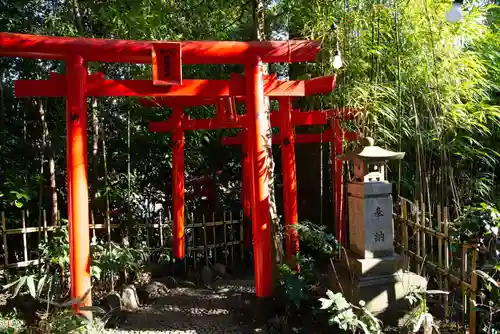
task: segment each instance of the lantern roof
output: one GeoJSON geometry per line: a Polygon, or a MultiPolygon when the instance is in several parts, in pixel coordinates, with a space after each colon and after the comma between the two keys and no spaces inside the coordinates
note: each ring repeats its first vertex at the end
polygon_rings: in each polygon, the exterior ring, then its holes
{"type": "Polygon", "coordinates": [[[367,145],[362,148],[346,154],[340,159],[345,160],[363,160],[369,162],[377,162],[391,160],[400,160],[404,158],[406,152],[396,152],[385,149],[375,145],[373,138],[365,137],[362,141],[367,145]]]}

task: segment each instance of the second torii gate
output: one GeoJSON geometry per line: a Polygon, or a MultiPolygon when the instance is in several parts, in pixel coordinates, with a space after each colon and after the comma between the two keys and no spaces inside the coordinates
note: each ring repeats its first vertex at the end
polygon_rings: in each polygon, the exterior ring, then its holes
{"type": "MultiPolygon", "coordinates": [[[[172,108],[173,112],[170,120],[155,122],[150,122],[149,132],[172,132],[172,155],[173,191],[176,195],[173,199],[173,253],[176,258],[182,259],[185,253],[184,238],[184,131],[191,130],[211,130],[225,128],[243,128],[246,134],[248,126],[247,119],[248,115],[236,115],[235,108],[235,102],[239,99],[234,97],[216,98],[212,99],[208,98],[200,99],[177,97],[158,97],[151,99],[141,99],[142,103],[149,106],[159,105],[172,108]],[[184,115],[183,108],[211,104],[215,104],[217,111],[215,118],[211,119],[190,119],[184,115]]],[[[289,98],[282,99],[289,96],[303,96],[331,92],[335,85],[336,76],[329,76],[301,81],[278,81],[275,75],[268,75],[264,78],[268,81],[264,86],[265,95],[279,100],[280,104],[289,103],[289,98]],[[280,87],[287,87],[281,90],[280,87]]],[[[326,124],[326,113],[319,113],[292,113],[290,121],[295,125],[326,124]]],[[[277,114],[271,114],[271,126],[287,126],[277,114]]],[[[295,231],[289,231],[287,240],[295,240],[294,255],[298,250],[298,238],[295,231]]],[[[244,79],[242,75],[232,74],[231,80],[237,83],[244,79]]],[[[244,206],[245,217],[249,217],[250,208],[249,199],[244,206]]],[[[250,183],[248,179],[244,184],[248,192],[250,183]]],[[[246,165],[245,169],[249,171],[250,166],[246,165]]],[[[286,249],[291,249],[291,243],[286,249]]]]}
{"type": "MultiPolygon", "coordinates": [[[[334,214],[336,225],[336,236],[340,244],[345,246],[346,224],[344,215],[345,211],[343,188],[343,181],[342,162],[338,157],[342,152],[343,140],[354,141],[358,139],[357,133],[341,130],[339,119],[351,119],[355,113],[354,109],[348,108],[331,109],[323,111],[311,111],[307,112],[291,111],[290,98],[280,98],[280,112],[271,112],[271,123],[277,124],[281,120],[281,134],[272,136],[272,144],[281,144],[282,156],[283,190],[285,214],[285,223],[287,230],[287,238],[286,247],[288,260],[299,251],[295,226],[298,222],[297,201],[296,172],[294,144],[303,143],[332,143],[332,170],[334,210],[334,214]],[[295,134],[294,126],[301,125],[313,125],[313,123],[294,122],[294,118],[299,118],[301,114],[323,114],[330,119],[330,127],[321,133],[309,133],[295,134]]],[[[250,167],[248,158],[244,153],[247,145],[244,133],[231,137],[223,137],[221,142],[225,145],[242,145],[242,165],[243,169],[242,178],[243,185],[242,192],[244,207],[244,215],[249,215],[250,195],[247,185],[250,181],[248,171],[250,167]]]]}

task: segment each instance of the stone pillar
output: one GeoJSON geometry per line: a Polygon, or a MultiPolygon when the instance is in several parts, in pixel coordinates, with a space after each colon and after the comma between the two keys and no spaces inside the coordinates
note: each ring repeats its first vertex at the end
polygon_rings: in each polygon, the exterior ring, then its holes
{"type": "Polygon", "coordinates": [[[426,279],[418,275],[403,270],[400,256],[394,252],[393,202],[392,193],[392,185],[384,179],[384,168],[385,160],[402,158],[405,154],[387,151],[375,146],[368,146],[360,152],[349,154],[343,159],[353,161],[355,178],[348,186],[349,235],[348,248],[342,255],[340,262],[330,274],[330,281],[333,289],[344,294],[351,303],[356,304],[361,300],[365,301],[368,309],[388,324],[397,322],[408,310],[408,306],[405,297],[414,286],[421,290],[426,288],[426,279]]]}

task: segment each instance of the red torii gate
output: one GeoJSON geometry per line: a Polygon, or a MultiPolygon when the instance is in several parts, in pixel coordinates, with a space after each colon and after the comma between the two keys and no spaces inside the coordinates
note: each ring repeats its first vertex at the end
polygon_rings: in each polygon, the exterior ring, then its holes
{"type": "MultiPolygon", "coordinates": [[[[287,229],[287,256],[289,260],[298,250],[298,241],[296,241],[296,231],[294,227],[298,222],[296,177],[294,143],[332,143],[332,168],[334,215],[336,223],[336,235],[341,245],[345,245],[346,224],[344,215],[342,162],[338,157],[342,152],[342,144],[344,140],[353,141],[358,139],[356,132],[347,132],[340,129],[339,118],[352,119],[355,113],[354,109],[348,108],[340,108],[321,111],[311,111],[307,112],[291,111],[290,99],[282,98],[280,102],[280,111],[271,113],[271,122],[286,119],[282,124],[281,132],[272,136],[272,144],[281,144],[282,156],[284,208],[285,212],[285,225],[287,229]],[[294,125],[312,125],[312,123],[293,122],[294,116],[303,114],[319,115],[323,114],[331,120],[331,127],[320,133],[309,133],[295,134],[294,125]],[[292,121],[286,121],[291,117],[292,121]]],[[[248,181],[248,175],[244,172],[249,168],[244,166],[249,163],[244,156],[242,161],[243,171],[243,189],[244,215],[249,215],[248,188],[244,186],[248,181]]],[[[246,139],[242,132],[235,136],[222,138],[222,145],[241,145],[245,153],[246,139]]]]}
{"type": "MultiPolygon", "coordinates": [[[[181,64],[243,64],[246,77],[239,96],[246,97],[248,121],[248,141],[250,145],[252,173],[252,212],[256,254],[254,264],[260,274],[255,277],[256,293],[258,297],[271,296],[273,288],[272,275],[264,272],[271,265],[270,242],[270,235],[268,209],[268,190],[266,182],[266,149],[263,137],[265,125],[262,121],[264,92],[263,85],[262,62],[298,62],[314,60],[320,48],[319,41],[241,42],[188,41],[180,42],[155,42],[42,36],[8,33],[0,33],[0,56],[34,58],[66,61],[66,73],[64,77],[57,75],[48,80],[16,82],[16,97],[29,96],[66,97],[68,201],[68,218],[69,222],[71,298],[83,298],[82,306],[91,305],[90,251],[87,170],[87,96],[194,96],[198,97],[237,96],[233,91],[230,95],[229,83],[222,81],[217,82],[204,80],[182,80],[181,64]],[[108,62],[151,63],[153,67],[153,80],[105,80],[101,75],[88,75],[86,61],[108,62]]],[[[78,312],[78,305],[73,306],[78,312]]]]}
{"type": "MultiPolygon", "coordinates": [[[[150,122],[149,131],[154,132],[172,132],[173,149],[173,165],[172,169],[173,175],[173,192],[178,195],[173,198],[173,253],[176,258],[184,258],[184,130],[205,130],[225,128],[243,128],[246,132],[248,115],[236,115],[235,108],[235,103],[238,99],[234,97],[228,97],[212,99],[202,99],[198,100],[179,97],[158,97],[151,99],[141,99],[142,103],[149,106],[161,105],[173,108],[172,118],[166,121],[150,122]],[[217,110],[215,119],[199,119],[191,120],[182,113],[185,107],[215,104],[217,110]]],[[[281,96],[303,96],[331,92],[335,86],[336,76],[328,76],[302,81],[278,81],[275,75],[269,75],[265,77],[264,91],[266,95],[279,100],[281,104],[288,103],[289,99],[281,96]],[[279,91],[278,87],[287,87],[279,91]]],[[[303,113],[291,113],[293,125],[326,124],[326,113],[303,113]]],[[[287,252],[290,256],[298,252],[298,240],[295,229],[288,228],[288,241],[294,236],[294,246],[288,242],[287,252]]],[[[271,126],[284,126],[282,119],[276,114],[271,114],[271,126]]],[[[243,77],[239,75],[233,74],[230,81],[239,82],[243,77]]],[[[244,204],[244,213],[249,217],[249,206],[244,204]]],[[[294,156],[290,162],[295,166],[294,156]]],[[[249,182],[245,182],[244,186],[248,188],[249,182]]],[[[289,207],[287,200],[285,207],[289,207]]],[[[256,276],[259,274],[256,267],[256,276]]]]}

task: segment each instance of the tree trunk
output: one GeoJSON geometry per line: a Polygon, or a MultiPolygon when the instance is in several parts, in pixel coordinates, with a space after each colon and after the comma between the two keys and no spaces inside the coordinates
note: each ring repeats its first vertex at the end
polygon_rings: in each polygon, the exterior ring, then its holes
{"type": "Polygon", "coordinates": [[[72,7],[76,25],[79,33],[81,35],[83,35],[84,31],[83,23],[78,5],[78,0],[73,0],[72,3],[72,7]]]}
{"type": "Polygon", "coordinates": [[[97,201],[99,185],[98,159],[99,130],[98,117],[98,106],[97,99],[93,97],[92,104],[92,157],[91,155],[93,177],[90,196],[91,202],[91,208],[95,217],[97,206],[97,201]]]}
{"type": "MultiPolygon", "coordinates": [[[[268,160],[268,165],[269,208],[271,223],[272,245],[273,258],[275,259],[276,264],[281,264],[283,260],[284,255],[282,243],[283,239],[283,230],[280,226],[280,221],[277,210],[275,195],[275,182],[274,169],[275,165],[272,150],[272,129],[270,121],[270,105],[268,97],[264,98],[265,110],[267,120],[266,135],[266,144],[268,152],[267,158],[268,160]]],[[[266,0],[253,0],[254,38],[259,41],[265,40],[265,18],[266,0]]],[[[263,74],[265,75],[269,73],[269,68],[268,64],[263,64],[263,74]]],[[[274,275],[277,275],[278,266],[276,265],[274,275]]]]}
{"type": "MultiPolygon", "coordinates": [[[[43,203],[44,181],[43,183],[44,177],[44,167],[45,159],[46,141],[46,137],[47,133],[46,130],[47,126],[45,118],[45,110],[43,105],[43,101],[40,99],[38,102],[38,107],[42,128],[42,140],[40,148],[40,170],[39,193],[39,201],[38,208],[39,212],[38,217],[38,223],[39,229],[42,225],[43,213],[43,203]]],[[[39,231],[39,243],[40,241],[40,229],[39,231]]]]}
{"type": "Polygon", "coordinates": [[[51,225],[55,226],[58,222],[57,223],[58,213],[58,201],[56,181],[54,151],[52,147],[52,143],[51,138],[47,138],[47,148],[49,156],[49,178],[51,194],[51,225]]]}
{"type": "MultiPolygon", "coordinates": [[[[51,137],[49,133],[48,126],[46,119],[45,109],[41,100],[39,102],[39,113],[41,121],[42,129],[42,145],[44,153],[48,155],[49,171],[49,183],[51,194],[51,212],[50,221],[52,226],[55,226],[57,224],[57,220],[58,202],[56,180],[55,169],[55,165],[54,150],[53,150],[51,137]]],[[[43,172],[43,163],[40,171],[43,172]]],[[[44,154],[42,154],[42,159],[44,159],[44,154]]]]}

